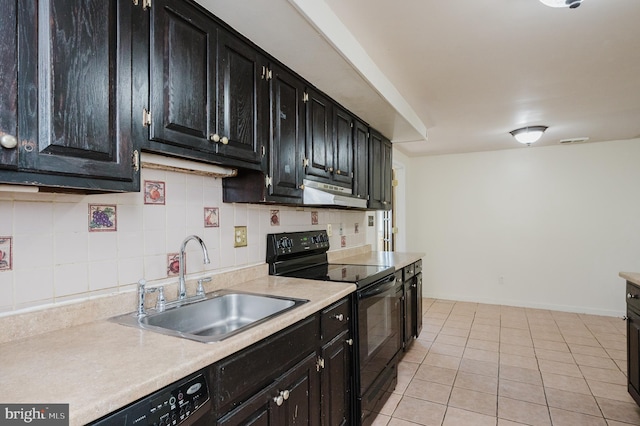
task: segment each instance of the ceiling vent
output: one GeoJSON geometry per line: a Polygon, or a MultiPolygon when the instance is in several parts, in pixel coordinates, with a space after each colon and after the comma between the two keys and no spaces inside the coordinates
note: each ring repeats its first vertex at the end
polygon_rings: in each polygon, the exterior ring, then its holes
{"type": "Polygon", "coordinates": [[[587,137],[578,137],[580,138],[575,138],[563,139],[558,142],[561,144],[569,144],[580,143],[588,141],[590,139],[587,137]]]}

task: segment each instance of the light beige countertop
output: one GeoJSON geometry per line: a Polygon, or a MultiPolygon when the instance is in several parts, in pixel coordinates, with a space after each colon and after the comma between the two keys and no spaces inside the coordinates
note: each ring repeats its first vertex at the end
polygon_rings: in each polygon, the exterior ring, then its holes
{"type": "Polygon", "coordinates": [[[636,272],[620,272],[619,275],[622,279],[623,278],[628,281],[639,286],[640,286],[640,273],[636,272]]]}
{"type": "MultiPolygon", "coordinates": [[[[81,425],[97,419],[261,340],[319,311],[325,307],[355,291],[355,285],[336,282],[322,282],[292,278],[268,276],[266,263],[258,266],[213,275],[213,280],[205,286],[207,292],[224,288],[310,300],[297,308],[220,342],[206,344],[113,323],[108,318],[135,310],[136,300],[135,290],[87,301],[0,317],[0,403],[70,403],[70,425],[81,425]],[[228,285],[230,281],[240,284],[228,285]]],[[[327,253],[331,262],[393,266],[399,269],[422,258],[424,253],[371,252],[367,246],[327,253]]],[[[188,282],[188,294],[194,294],[195,282],[188,282]]],[[[150,296],[146,306],[153,306],[154,296],[150,296]]],[[[175,286],[167,289],[168,296],[175,292],[175,286]]]]}
{"type": "Polygon", "coordinates": [[[0,385],[2,389],[1,403],[70,403],[70,425],[85,424],[128,404],[291,325],[355,291],[355,285],[325,281],[320,287],[316,281],[269,276],[265,276],[228,287],[239,290],[305,299],[310,301],[297,308],[220,342],[206,344],[113,323],[104,319],[38,334],[0,344],[0,385]]]}
{"type": "MultiPolygon", "coordinates": [[[[395,252],[381,251],[370,251],[365,253],[344,257],[330,257],[328,261],[349,264],[394,266],[396,270],[400,269],[423,258],[426,253],[395,252]]],[[[327,254],[331,255],[331,252],[327,254]]]]}

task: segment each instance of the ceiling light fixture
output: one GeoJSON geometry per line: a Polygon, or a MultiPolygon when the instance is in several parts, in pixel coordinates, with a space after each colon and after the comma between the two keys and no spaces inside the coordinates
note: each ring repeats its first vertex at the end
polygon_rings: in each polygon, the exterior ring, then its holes
{"type": "Polygon", "coordinates": [[[550,7],[560,8],[564,7],[568,7],[574,9],[578,7],[579,7],[583,0],[540,0],[542,3],[550,7]]]}
{"type": "Polygon", "coordinates": [[[539,140],[542,135],[548,127],[546,126],[530,126],[518,129],[509,132],[520,143],[529,145],[539,140]]]}

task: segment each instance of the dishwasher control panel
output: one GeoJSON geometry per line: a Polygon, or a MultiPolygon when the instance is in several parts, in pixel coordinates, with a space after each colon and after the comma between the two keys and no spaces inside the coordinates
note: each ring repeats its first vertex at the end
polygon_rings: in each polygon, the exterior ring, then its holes
{"type": "Polygon", "coordinates": [[[204,372],[200,372],[191,375],[149,395],[91,424],[104,426],[116,424],[126,426],[177,426],[188,420],[189,425],[194,424],[196,420],[210,413],[211,403],[207,381],[204,372]]]}

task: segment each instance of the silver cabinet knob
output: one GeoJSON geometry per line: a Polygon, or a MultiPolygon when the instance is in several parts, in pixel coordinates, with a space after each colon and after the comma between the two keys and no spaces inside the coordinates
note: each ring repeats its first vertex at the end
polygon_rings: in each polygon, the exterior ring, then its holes
{"type": "Polygon", "coordinates": [[[277,395],[279,396],[274,397],[274,399],[273,399],[277,406],[281,406],[284,402],[284,398],[283,398],[282,394],[277,395]]]}
{"type": "Polygon", "coordinates": [[[17,145],[17,138],[12,135],[6,134],[1,137],[0,138],[0,145],[5,148],[8,149],[12,149],[16,147],[17,145]]]}
{"type": "Polygon", "coordinates": [[[221,140],[222,144],[226,145],[230,142],[229,141],[228,137],[225,136],[221,138],[221,140]]]}
{"type": "Polygon", "coordinates": [[[215,134],[210,135],[210,140],[217,143],[218,142],[222,139],[220,137],[217,133],[215,134]]]}
{"type": "Polygon", "coordinates": [[[338,314],[333,317],[339,321],[343,321],[344,319],[344,315],[342,314],[338,314]]]}
{"type": "Polygon", "coordinates": [[[353,344],[353,339],[347,339],[346,342],[349,346],[352,346],[353,344]]]}
{"type": "Polygon", "coordinates": [[[638,296],[634,294],[628,293],[627,294],[627,299],[634,299],[638,298],[638,296]]]}
{"type": "Polygon", "coordinates": [[[290,394],[289,390],[285,390],[281,392],[281,394],[283,398],[285,401],[289,399],[290,394]]]}

